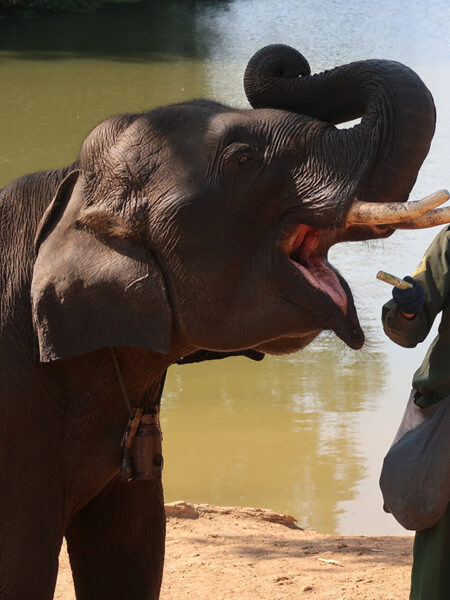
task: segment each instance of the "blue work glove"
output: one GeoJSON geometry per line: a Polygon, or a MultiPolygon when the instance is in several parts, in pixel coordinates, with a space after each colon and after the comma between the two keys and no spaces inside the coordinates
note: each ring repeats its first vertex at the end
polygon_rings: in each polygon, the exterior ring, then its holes
{"type": "Polygon", "coordinates": [[[421,285],[409,276],[402,278],[409,283],[413,284],[413,288],[401,289],[394,287],[392,291],[392,295],[395,303],[401,311],[407,314],[415,314],[419,312],[425,301],[425,292],[421,285]]]}

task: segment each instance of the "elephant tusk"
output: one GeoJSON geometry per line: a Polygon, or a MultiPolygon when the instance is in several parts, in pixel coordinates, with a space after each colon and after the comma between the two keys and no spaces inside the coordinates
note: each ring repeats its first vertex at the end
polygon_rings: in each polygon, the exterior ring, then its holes
{"type": "Polygon", "coordinates": [[[446,207],[440,209],[432,210],[413,219],[410,219],[402,222],[391,224],[392,228],[399,229],[421,229],[450,223],[450,207],[446,207]]]}
{"type": "MultiPolygon", "coordinates": [[[[403,223],[408,222],[409,224],[419,222],[418,218],[428,216],[425,214],[447,201],[450,197],[449,192],[444,189],[436,192],[421,200],[404,203],[397,202],[377,203],[354,200],[347,215],[346,222],[346,226],[357,225],[392,225],[394,227],[401,228],[403,223]]],[[[447,218],[447,221],[438,221],[422,227],[429,227],[433,225],[450,221],[450,213],[445,212],[445,217],[438,218],[447,218]]],[[[420,228],[422,225],[410,225],[404,228],[420,228]]],[[[430,215],[432,221],[433,211],[430,215]]],[[[443,211],[437,211],[440,215],[443,211]]]]}

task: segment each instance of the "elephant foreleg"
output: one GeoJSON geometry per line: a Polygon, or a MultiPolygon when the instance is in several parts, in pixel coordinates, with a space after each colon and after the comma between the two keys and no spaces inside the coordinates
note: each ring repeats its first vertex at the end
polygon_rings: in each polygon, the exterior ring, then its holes
{"type": "Polygon", "coordinates": [[[58,557],[66,525],[63,491],[61,484],[61,463],[55,458],[60,456],[60,441],[50,428],[51,418],[47,415],[47,431],[41,424],[38,405],[27,405],[18,401],[9,406],[2,395],[0,406],[0,600],[52,600],[58,569],[58,557]]]}
{"type": "Polygon", "coordinates": [[[29,510],[30,514],[17,517],[17,507],[20,500],[12,505],[4,517],[7,527],[0,527],[0,600],[49,600],[53,598],[58,569],[58,557],[63,537],[62,530],[58,531],[54,521],[46,506],[35,505],[29,510]]]}
{"type": "Polygon", "coordinates": [[[164,558],[165,520],[162,486],[160,481],[135,481],[127,484],[115,483],[75,515],[66,533],[68,548],[78,600],[122,600],[127,597],[136,600],[155,600],[159,598],[164,558]]]}

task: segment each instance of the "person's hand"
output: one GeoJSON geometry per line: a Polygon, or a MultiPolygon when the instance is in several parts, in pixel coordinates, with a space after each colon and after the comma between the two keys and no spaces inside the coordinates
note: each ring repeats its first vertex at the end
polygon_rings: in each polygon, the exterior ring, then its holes
{"type": "Polygon", "coordinates": [[[425,292],[421,285],[409,276],[402,278],[409,283],[413,284],[413,288],[401,289],[394,287],[392,293],[393,298],[396,305],[405,316],[411,317],[418,313],[422,307],[425,301],[425,292]]]}

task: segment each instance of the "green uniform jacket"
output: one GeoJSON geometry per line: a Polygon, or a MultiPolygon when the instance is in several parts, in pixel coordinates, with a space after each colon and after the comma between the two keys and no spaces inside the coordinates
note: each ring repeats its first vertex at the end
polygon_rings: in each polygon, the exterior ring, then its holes
{"type": "Polygon", "coordinates": [[[412,385],[419,392],[416,396],[416,403],[420,406],[424,407],[450,394],[450,240],[450,226],[446,226],[436,237],[428,249],[420,265],[412,275],[414,279],[422,285],[426,294],[426,300],[422,308],[413,320],[406,319],[397,308],[393,300],[386,303],[382,310],[382,319],[385,332],[391,340],[404,347],[414,347],[425,339],[429,332],[437,314],[442,311],[442,315],[438,334],[430,346],[422,364],[414,375],[412,385]]]}

